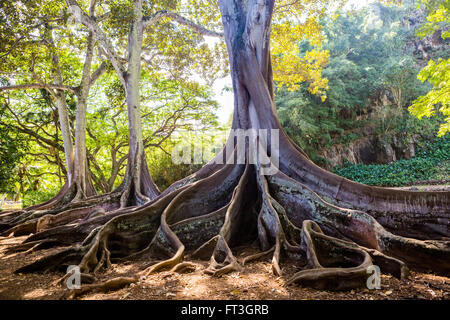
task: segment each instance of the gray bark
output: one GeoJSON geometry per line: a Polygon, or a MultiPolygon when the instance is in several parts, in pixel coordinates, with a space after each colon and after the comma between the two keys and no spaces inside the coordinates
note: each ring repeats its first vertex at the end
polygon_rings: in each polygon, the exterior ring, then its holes
{"type": "Polygon", "coordinates": [[[88,39],[85,61],[82,78],[77,97],[77,106],[75,132],[75,163],[73,184],[74,182],[77,186],[77,198],[85,198],[96,194],[95,190],[90,179],[87,161],[86,148],[86,137],[87,123],[86,119],[87,105],[87,101],[91,84],[91,75],[90,75],[93,56],[94,40],[92,34],[89,34],[88,39]]]}
{"type": "MultiPolygon", "coordinates": [[[[73,143],[70,130],[70,126],[68,110],[64,91],[57,91],[54,95],[56,99],[56,102],[58,110],[61,132],[65,153],[66,162],[67,170],[67,179],[69,182],[72,181],[74,169],[74,152],[73,143]]],[[[55,85],[63,85],[63,80],[59,64],[59,56],[56,54],[52,54],[52,63],[55,69],[54,80],[55,85]]],[[[51,42],[53,43],[52,36],[50,35],[51,42]]]]}

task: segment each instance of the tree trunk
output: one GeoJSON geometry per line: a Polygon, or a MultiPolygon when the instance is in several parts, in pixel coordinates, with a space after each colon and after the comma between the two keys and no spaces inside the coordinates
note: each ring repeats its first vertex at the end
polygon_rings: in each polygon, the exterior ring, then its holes
{"type": "Polygon", "coordinates": [[[74,177],[70,184],[76,184],[77,191],[76,200],[84,199],[91,196],[96,195],[96,191],[93,185],[88,167],[86,148],[86,140],[87,122],[86,118],[87,106],[87,101],[91,85],[91,69],[93,56],[94,40],[92,33],[90,33],[87,40],[87,47],[85,60],[80,87],[77,97],[77,105],[75,129],[75,148],[74,171],[74,177]]]}
{"type": "Polygon", "coordinates": [[[319,167],[313,163],[292,143],[279,122],[273,98],[271,66],[269,46],[270,32],[271,8],[273,1],[254,0],[249,2],[248,6],[244,6],[237,1],[220,1],[223,19],[225,34],[229,51],[231,70],[235,95],[235,113],[233,128],[280,130],[279,152],[280,160],[279,170],[304,184],[329,200],[344,206],[366,211],[380,218],[388,227],[394,223],[399,233],[424,238],[444,236],[448,235],[448,221],[442,224],[430,223],[426,217],[418,218],[417,214],[433,214],[433,219],[445,221],[450,205],[449,193],[421,192],[402,191],[383,188],[371,187],[353,182],[333,174],[319,167]],[[409,228],[413,227],[414,231],[409,228]]]}
{"type": "Polygon", "coordinates": [[[76,123],[75,132],[75,147],[74,170],[73,184],[75,184],[77,189],[77,194],[76,199],[81,200],[96,195],[96,191],[92,183],[88,167],[86,151],[86,100],[79,96],[77,103],[76,123]]]}
{"type": "MultiPolygon", "coordinates": [[[[67,109],[59,105],[62,110],[60,114],[61,124],[66,152],[71,154],[66,158],[70,163],[68,180],[59,193],[53,198],[45,203],[27,208],[25,213],[17,212],[0,220],[0,230],[6,233],[23,234],[31,233],[63,224],[88,217],[98,211],[116,209],[116,204],[123,208],[128,206],[141,205],[156,198],[160,192],[151,177],[147,166],[143,142],[140,106],[140,90],[139,85],[141,74],[141,60],[143,31],[142,0],[136,0],[134,4],[134,18],[130,28],[128,40],[128,71],[126,71],[120,61],[114,60],[113,65],[122,84],[125,88],[129,123],[129,150],[127,167],[124,180],[118,188],[109,194],[93,197],[96,193],[90,175],[87,163],[86,144],[86,109],[89,90],[95,80],[101,73],[101,67],[90,76],[94,44],[94,35],[98,35],[98,29],[90,30],[87,42],[87,48],[81,83],[76,91],[77,97],[77,107],[75,137],[75,154],[72,145],[67,144],[66,140],[71,143],[67,109]],[[41,210],[41,212],[32,212],[36,210],[41,210]],[[62,121],[67,118],[67,123],[62,121]]],[[[59,57],[55,54],[52,58],[55,69],[55,83],[62,84],[62,79],[59,67],[59,57]]],[[[90,9],[90,18],[94,17],[95,1],[90,9]]]]}
{"type": "Polygon", "coordinates": [[[129,143],[128,160],[125,179],[121,186],[125,189],[124,195],[121,200],[121,206],[140,205],[153,199],[159,194],[159,190],[152,180],[150,176],[146,160],[142,134],[142,124],[140,106],[140,90],[141,66],[142,42],[143,38],[142,9],[142,5],[141,1],[136,1],[134,13],[135,15],[134,20],[130,27],[128,38],[128,69],[125,75],[124,74],[129,128],[129,143]]]}
{"type": "Polygon", "coordinates": [[[67,170],[67,181],[71,181],[73,177],[74,167],[74,152],[69,120],[68,109],[64,92],[59,92],[57,95],[57,100],[56,102],[58,110],[59,120],[64,148],[65,157],[67,170]]]}

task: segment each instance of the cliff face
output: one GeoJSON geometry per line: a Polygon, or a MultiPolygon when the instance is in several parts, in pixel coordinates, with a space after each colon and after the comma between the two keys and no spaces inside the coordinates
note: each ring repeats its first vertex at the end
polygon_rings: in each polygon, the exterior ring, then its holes
{"type": "MultiPolygon", "coordinates": [[[[419,140],[419,134],[409,136],[404,132],[396,131],[396,128],[380,133],[380,114],[383,110],[392,109],[395,102],[393,95],[389,90],[385,89],[380,91],[374,96],[369,98],[366,109],[368,113],[357,117],[357,121],[368,120],[370,125],[353,130],[352,134],[360,138],[344,144],[335,144],[328,148],[321,150],[318,155],[328,160],[327,168],[330,169],[337,166],[342,166],[346,163],[359,164],[388,164],[401,159],[410,159],[415,156],[417,144],[419,140]],[[371,122],[369,120],[376,120],[371,122]]],[[[397,110],[389,115],[401,114],[402,110],[397,110]]],[[[382,121],[388,122],[389,118],[382,121]]]]}
{"type": "Polygon", "coordinates": [[[346,144],[339,144],[320,151],[319,155],[328,160],[328,168],[339,166],[343,166],[347,162],[354,164],[364,163],[365,164],[387,164],[402,159],[410,159],[414,157],[416,152],[416,137],[407,138],[398,133],[389,137],[389,141],[375,134],[372,134],[346,144]]]}
{"type": "MultiPolygon", "coordinates": [[[[437,59],[438,57],[442,57],[442,53],[447,52],[450,39],[443,39],[442,35],[445,30],[441,29],[437,29],[433,34],[423,37],[414,36],[410,38],[407,44],[407,48],[410,48],[416,59],[418,60],[419,64],[426,65],[430,59],[437,59]]],[[[411,12],[403,18],[402,23],[408,30],[416,30],[426,22],[426,13],[420,10],[411,12]]]]}

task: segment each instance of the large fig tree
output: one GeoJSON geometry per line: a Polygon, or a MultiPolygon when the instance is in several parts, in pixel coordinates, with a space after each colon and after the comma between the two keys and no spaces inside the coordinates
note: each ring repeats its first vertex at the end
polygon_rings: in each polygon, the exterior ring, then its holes
{"type": "Polygon", "coordinates": [[[51,243],[67,244],[80,243],[21,268],[19,272],[43,270],[75,264],[86,274],[96,272],[112,263],[139,257],[144,258],[165,257],[161,261],[150,266],[135,277],[115,279],[102,284],[84,286],[79,292],[138,281],[140,275],[146,275],[165,268],[179,271],[189,266],[189,262],[184,262],[185,257],[210,259],[209,267],[204,271],[215,276],[242,268],[243,264],[265,255],[271,255],[274,274],[282,275],[281,263],[291,258],[303,269],[288,281],[318,288],[347,289],[365,285],[371,267],[377,265],[384,272],[400,278],[406,276],[409,267],[449,274],[450,268],[449,221],[450,192],[425,192],[403,191],[361,185],[330,173],[315,165],[289,138],[281,127],[275,111],[271,59],[269,48],[274,0],[219,0],[235,96],[233,129],[223,151],[196,173],[172,185],[153,200],[141,206],[115,211],[78,223],[50,229],[34,234],[14,250],[25,249],[51,243]],[[239,260],[234,254],[235,247],[256,241],[262,252],[239,260]]]}

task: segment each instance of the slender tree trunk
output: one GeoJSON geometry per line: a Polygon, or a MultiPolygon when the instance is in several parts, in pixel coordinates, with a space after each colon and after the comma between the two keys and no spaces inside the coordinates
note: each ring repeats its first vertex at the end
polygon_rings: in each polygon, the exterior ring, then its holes
{"type": "MultiPolygon", "coordinates": [[[[82,200],[97,193],[93,185],[88,167],[86,151],[86,122],[87,100],[91,84],[91,69],[93,54],[94,39],[90,33],[87,42],[87,48],[85,62],[81,82],[78,90],[76,90],[77,100],[77,106],[75,128],[75,149],[73,144],[68,111],[65,95],[63,91],[50,92],[55,99],[58,111],[59,121],[64,148],[66,163],[67,178],[64,185],[56,196],[46,202],[27,208],[28,211],[50,209],[59,206],[63,208],[68,202],[82,200]]],[[[62,85],[63,81],[60,68],[58,55],[54,53],[52,56],[52,61],[54,68],[54,83],[58,85],[62,85]]],[[[47,36],[53,44],[51,33],[47,36]]],[[[99,69],[97,77],[104,71],[99,69]]]]}
{"type": "MultiPolygon", "coordinates": [[[[57,91],[55,95],[58,112],[61,131],[62,138],[65,152],[66,163],[67,167],[67,180],[70,185],[71,180],[72,182],[74,167],[74,152],[73,143],[71,135],[69,116],[65,95],[64,91],[57,91]]],[[[58,85],[63,85],[63,80],[60,69],[59,63],[59,59],[58,55],[54,53],[52,56],[52,62],[55,69],[54,82],[58,85]]],[[[53,40],[50,41],[53,43],[53,40]]]]}
{"type": "Polygon", "coordinates": [[[124,77],[125,81],[126,98],[128,115],[129,131],[129,150],[127,168],[124,184],[121,184],[127,188],[121,201],[123,206],[138,204],[142,204],[156,197],[159,193],[158,189],[151,179],[146,161],[142,132],[142,124],[140,106],[140,89],[141,67],[142,42],[143,38],[142,5],[142,1],[136,1],[134,13],[135,15],[134,20],[130,27],[128,38],[128,69],[124,77]]]}
{"type": "Polygon", "coordinates": [[[94,43],[95,43],[92,33],[90,33],[87,40],[87,47],[85,60],[80,87],[77,97],[77,106],[75,130],[75,148],[74,171],[74,177],[72,183],[76,184],[77,190],[76,199],[83,199],[96,194],[96,192],[91,180],[88,166],[86,150],[86,139],[87,121],[86,117],[87,109],[87,101],[91,84],[91,68],[93,56],[94,43]]]}
{"type": "Polygon", "coordinates": [[[72,139],[71,135],[70,124],[69,118],[68,109],[64,92],[58,92],[56,96],[57,98],[56,105],[57,103],[58,112],[62,138],[64,147],[67,171],[67,181],[71,182],[73,178],[74,166],[74,151],[72,139]]]}
{"type": "Polygon", "coordinates": [[[80,96],[77,105],[76,123],[75,132],[75,151],[73,184],[74,182],[77,186],[78,199],[83,199],[97,194],[92,182],[88,166],[86,151],[86,100],[80,96]]]}

